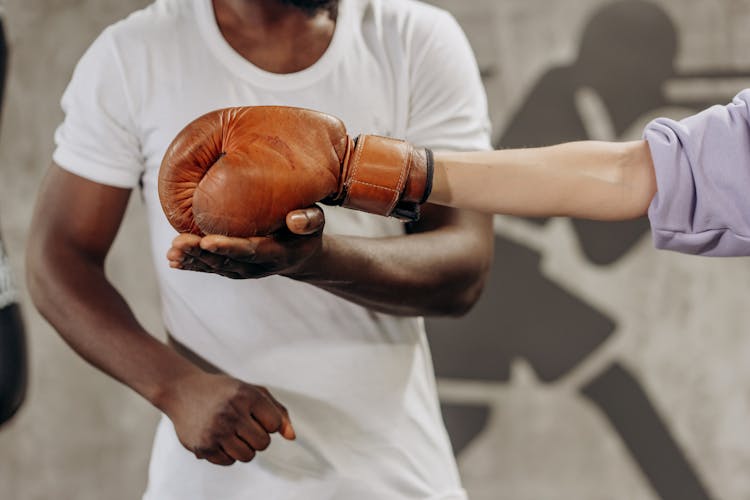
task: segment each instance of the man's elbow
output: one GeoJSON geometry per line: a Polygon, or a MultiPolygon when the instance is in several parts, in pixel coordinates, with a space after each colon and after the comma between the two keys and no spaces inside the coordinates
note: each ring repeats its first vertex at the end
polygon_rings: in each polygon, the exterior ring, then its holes
{"type": "Polygon", "coordinates": [[[455,294],[451,297],[451,300],[447,300],[437,306],[436,315],[458,318],[464,316],[469,313],[478,300],[481,295],[482,287],[475,286],[455,294]]]}
{"type": "Polygon", "coordinates": [[[458,317],[466,315],[474,306],[480,298],[487,280],[494,257],[494,236],[491,216],[467,211],[457,211],[453,210],[454,224],[443,235],[444,244],[432,272],[428,278],[429,282],[424,284],[431,291],[427,306],[427,310],[423,315],[458,317]]]}
{"type": "Polygon", "coordinates": [[[436,299],[433,303],[433,313],[435,316],[460,317],[464,316],[470,312],[481,296],[484,288],[489,270],[489,261],[482,266],[462,274],[461,278],[449,278],[448,282],[437,288],[443,290],[443,293],[434,294],[436,299]]]}

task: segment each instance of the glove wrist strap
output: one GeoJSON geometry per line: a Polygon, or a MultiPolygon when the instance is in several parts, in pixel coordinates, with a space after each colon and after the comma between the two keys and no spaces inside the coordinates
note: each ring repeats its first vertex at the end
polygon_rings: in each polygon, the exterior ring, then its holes
{"type": "Polygon", "coordinates": [[[345,207],[386,216],[393,216],[409,221],[416,221],[419,217],[419,204],[428,197],[432,178],[432,153],[428,150],[417,150],[410,144],[404,141],[372,135],[363,135],[358,138],[343,180],[343,198],[341,205],[345,207]]]}

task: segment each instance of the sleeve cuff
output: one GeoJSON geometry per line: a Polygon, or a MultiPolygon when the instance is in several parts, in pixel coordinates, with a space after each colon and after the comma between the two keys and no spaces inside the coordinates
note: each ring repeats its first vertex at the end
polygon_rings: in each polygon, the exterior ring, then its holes
{"type": "Polygon", "coordinates": [[[97,161],[77,154],[65,148],[58,146],[53,154],[53,161],[64,170],[91,181],[114,187],[123,188],[134,188],[138,186],[142,174],[134,169],[125,169],[106,164],[106,162],[97,161]]]}

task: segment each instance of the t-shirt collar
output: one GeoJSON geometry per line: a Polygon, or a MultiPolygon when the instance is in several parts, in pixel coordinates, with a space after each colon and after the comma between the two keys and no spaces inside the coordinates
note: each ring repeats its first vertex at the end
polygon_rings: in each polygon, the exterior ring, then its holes
{"type": "Polygon", "coordinates": [[[239,77],[255,85],[272,90],[291,90],[309,85],[326,75],[344,57],[346,48],[353,33],[351,14],[351,7],[348,0],[340,0],[336,25],[331,42],[322,56],[311,66],[295,73],[283,74],[274,73],[264,70],[253,64],[242,56],[232,48],[222,34],[217,23],[213,7],[212,0],[194,0],[196,19],[202,37],[218,60],[239,77]]]}

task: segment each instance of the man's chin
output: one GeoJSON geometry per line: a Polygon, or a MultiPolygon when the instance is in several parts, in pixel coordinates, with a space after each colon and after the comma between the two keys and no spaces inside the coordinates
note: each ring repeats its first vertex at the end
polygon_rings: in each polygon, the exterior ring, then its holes
{"type": "Polygon", "coordinates": [[[339,0],[279,0],[281,3],[293,6],[302,10],[309,14],[314,14],[322,10],[334,11],[339,4],[339,0]]]}

